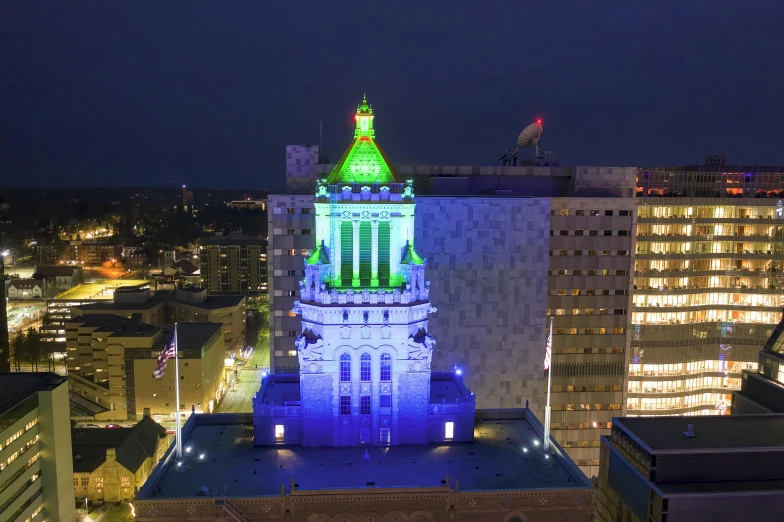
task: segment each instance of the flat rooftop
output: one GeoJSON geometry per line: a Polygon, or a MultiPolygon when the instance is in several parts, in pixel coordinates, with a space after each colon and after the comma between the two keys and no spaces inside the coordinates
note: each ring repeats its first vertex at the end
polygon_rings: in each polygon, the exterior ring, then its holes
{"type": "Polygon", "coordinates": [[[575,488],[587,487],[585,477],[570,474],[560,457],[552,456],[546,459],[540,445],[535,447],[536,432],[525,419],[478,421],[475,427],[476,442],[465,443],[376,447],[333,447],[317,448],[294,446],[253,447],[253,424],[196,424],[184,443],[184,462],[180,467],[171,462],[157,484],[149,488],[152,498],[194,498],[200,488],[205,487],[211,492],[215,486],[226,487],[226,496],[233,497],[271,496],[279,494],[283,483],[288,491],[292,477],[300,490],[321,490],[354,488],[443,487],[448,473],[452,484],[457,478],[461,490],[491,490],[575,488]],[[370,458],[362,458],[367,449],[370,458]]]}
{"type": "Polygon", "coordinates": [[[66,377],[58,375],[54,373],[44,373],[24,372],[0,375],[0,414],[4,413],[33,394],[43,390],[52,389],[67,381],[66,377]]]}
{"type": "Polygon", "coordinates": [[[116,280],[109,280],[102,282],[80,284],[56,296],[55,299],[60,300],[86,300],[90,299],[101,300],[112,300],[115,290],[119,288],[136,287],[150,284],[147,280],[129,279],[118,279],[116,280]]]}
{"type": "Polygon", "coordinates": [[[733,450],[772,448],[784,449],[784,415],[736,415],[734,416],[646,417],[616,418],[613,422],[648,448],[654,453],[681,452],[708,452],[718,450],[733,450]],[[688,424],[692,424],[692,428],[697,437],[689,438],[684,435],[688,424]]]}

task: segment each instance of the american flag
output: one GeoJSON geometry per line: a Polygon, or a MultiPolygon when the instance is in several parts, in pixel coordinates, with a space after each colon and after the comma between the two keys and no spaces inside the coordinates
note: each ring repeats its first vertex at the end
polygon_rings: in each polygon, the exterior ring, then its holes
{"type": "Polygon", "coordinates": [[[164,347],[158,358],[156,368],[154,372],[153,371],[153,376],[155,379],[159,379],[163,377],[166,367],[168,359],[175,357],[175,348],[176,330],[170,343],[164,347]]]}
{"type": "Polygon", "coordinates": [[[548,370],[550,368],[552,353],[552,317],[550,323],[550,327],[548,336],[546,344],[546,350],[544,362],[544,370],[548,370]]]}

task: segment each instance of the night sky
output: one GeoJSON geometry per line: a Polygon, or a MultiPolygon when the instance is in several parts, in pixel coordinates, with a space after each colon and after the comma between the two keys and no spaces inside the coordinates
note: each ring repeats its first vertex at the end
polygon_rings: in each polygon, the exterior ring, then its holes
{"type": "Polygon", "coordinates": [[[705,153],[725,153],[730,164],[784,165],[784,3],[779,0],[730,0],[630,2],[455,0],[373,2],[174,1],[3,1],[0,5],[0,187],[174,185],[217,188],[283,188],[286,143],[318,143],[319,120],[323,120],[326,152],[334,162],[352,138],[352,115],[364,91],[375,110],[377,138],[395,163],[492,164],[536,116],[544,120],[543,148],[554,151],[563,165],[651,166],[701,163],[705,153]]]}

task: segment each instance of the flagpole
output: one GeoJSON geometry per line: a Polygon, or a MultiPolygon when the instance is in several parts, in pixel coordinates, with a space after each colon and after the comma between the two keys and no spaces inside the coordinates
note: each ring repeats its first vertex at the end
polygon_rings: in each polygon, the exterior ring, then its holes
{"type": "Polygon", "coordinates": [[[179,388],[179,381],[180,383],[179,375],[178,354],[177,323],[174,323],[174,340],[175,362],[175,383],[176,405],[176,425],[175,432],[176,456],[178,460],[182,458],[181,427],[180,401],[179,388]]]}
{"type": "Polygon", "coordinates": [[[546,399],[545,420],[544,425],[544,437],[543,444],[545,451],[549,450],[550,442],[550,427],[551,405],[550,401],[551,393],[551,385],[553,369],[552,343],[553,325],[553,319],[551,316],[550,321],[549,340],[551,353],[548,371],[547,396],[546,399]]]}

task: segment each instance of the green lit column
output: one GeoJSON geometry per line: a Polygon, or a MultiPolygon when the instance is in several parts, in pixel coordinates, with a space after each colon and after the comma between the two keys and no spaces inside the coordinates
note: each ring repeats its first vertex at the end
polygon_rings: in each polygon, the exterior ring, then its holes
{"type": "Polygon", "coordinates": [[[399,232],[396,218],[390,216],[389,222],[390,254],[390,285],[395,286],[399,284],[399,275],[400,247],[398,237],[399,232]]]}
{"type": "Polygon", "coordinates": [[[333,247],[330,252],[332,268],[333,272],[332,276],[336,287],[341,287],[341,249],[340,245],[341,239],[341,226],[342,220],[331,217],[330,230],[331,235],[330,239],[330,243],[333,247]]]}
{"type": "Polygon", "coordinates": [[[378,266],[378,258],[379,260],[378,251],[378,230],[379,224],[378,220],[374,220],[371,222],[372,230],[372,238],[371,261],[371,287],[379,287],[378,266]]]}
{"type": "Polygon", "coordinates": [[[352,278],[352,287],[360,287],[360,220],[353,220],[353,255],[352,278]]]}

